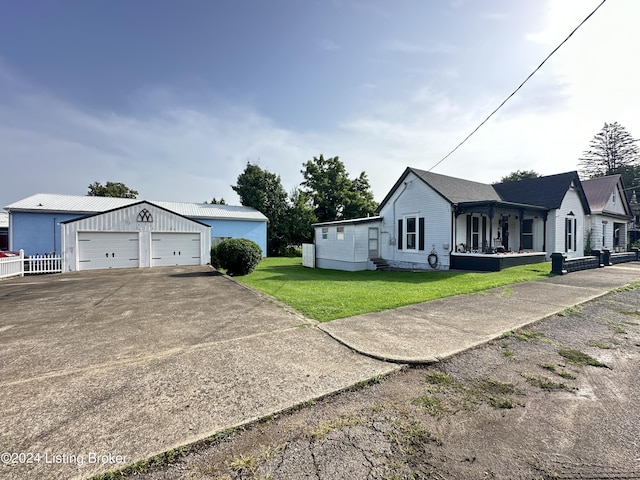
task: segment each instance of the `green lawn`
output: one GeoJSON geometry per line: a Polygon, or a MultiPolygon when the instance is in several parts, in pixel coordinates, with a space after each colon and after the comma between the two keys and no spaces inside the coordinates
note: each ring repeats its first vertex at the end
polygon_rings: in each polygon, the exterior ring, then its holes
{"type": "Polygon", "coordinates": [[[460,294],[477,292],[491,288],[550,276],[550,263],[528,265],[509,268],[499,272],[482,273],[437,271],[413,272],[393,272],[371,271],[348,272],[333,270],[303,268],[300,258],[268,258],[262,260],[254,272],[245,276],[235,277],[238,281],[264,292],[293,307],[307,316],[320,321],[327,321],[359,314],[384,310],[397,307],[460,294]]]}

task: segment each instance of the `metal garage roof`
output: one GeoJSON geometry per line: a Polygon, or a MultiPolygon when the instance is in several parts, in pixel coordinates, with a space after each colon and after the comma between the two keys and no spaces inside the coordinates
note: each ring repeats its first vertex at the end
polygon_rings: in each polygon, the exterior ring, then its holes
{"type": "MultiPolygon", "coordinates": [[[[118,208],[142,201],[138,199],[130,199],[106,197],[80,196],[55,194],[36,194],[6,206],[5,209],[15,211],[80,213],[84,214],[97,213],[118,208]]],[[[186,217],[206,219],[226,219],[260,221],[268,220],[263,214],[251,207],[180,202],[150,201],[152,203],[186,217]]]]}

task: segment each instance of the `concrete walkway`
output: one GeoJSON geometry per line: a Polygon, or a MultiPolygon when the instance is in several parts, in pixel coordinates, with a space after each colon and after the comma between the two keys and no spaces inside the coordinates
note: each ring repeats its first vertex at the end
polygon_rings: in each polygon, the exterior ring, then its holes
{"type": "Polygon", "coordinates": [[[324,331],[337,340],[358,352],[374,358],[403,363],[431,363],[489,341],[508,331],[516,329],[607,293],[612,290],[640,279],[640,262],[632,262],[599,269],[576,272],[561,276],[498,288],[475,294],[462,295],[408,306],[377,313],[365,314],[333,321],[319,326],[324,331]]]}

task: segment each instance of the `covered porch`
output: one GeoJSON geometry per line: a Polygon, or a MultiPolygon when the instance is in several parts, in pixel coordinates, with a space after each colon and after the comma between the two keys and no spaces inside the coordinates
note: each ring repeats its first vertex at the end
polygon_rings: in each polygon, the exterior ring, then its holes
{"type": "Polygon", "coordinates": [[[488,271],[496,271],[512,266],[544,262],[547,258],[546,245],[548,208],[491,200],[493,201],[464,202],[455,206],[452,238],[456,241],[451,256],[451,268],[458,269],[488,271]]]}

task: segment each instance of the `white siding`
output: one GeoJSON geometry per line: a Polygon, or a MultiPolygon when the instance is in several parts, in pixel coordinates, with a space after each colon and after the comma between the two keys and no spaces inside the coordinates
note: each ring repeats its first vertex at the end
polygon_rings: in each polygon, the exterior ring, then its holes
{"type": "Polygon", "coordinates": [[[210,227],[157,207],[146,202],[133,205],[96,215],[61,225],[64,259],[63,271],[78,271],[78,232],[138,232],[139,238],[139,267],[151,267],[151,254],[152,232],[178,232],[200,234],[200,264],[206,265],[210,257],[210,227]],[[138,222],[138,215],[143,209],[147,209],[153,218],[152,222],[138,222]]]}
{"type": "Polygon", "coordinates": [[[450,264],[449,256],[451,247],[452,215],[451,204],[411,172],[406,177],[405,184],[400,186],[385,205],[380,214],[383,218],[380,240],[381,257],[391,265],[408,268],[429,269],[427,258],[433,248],[437,254],[439,262],[439,269],[448,269],[450,264]],[[397,240],[397,225],[398,219],[403,219],[407,214],[425,218],[425,226],[424,251],[403,249],[399,251],[397,240]]]}
{"type": "Polygon", "coordinates": [[[549,217],[547,233],[548,234],[547,253],[560,252],[565,253],[568,258],[572,258],[579,257],[584,255],[584,246],[585,228],[584,223],[585,217],[583,208],[577,190],[572,186],[567,192],[559,209],[553,210],[549,213],[549,217]],[[569,252],[565,251],[565,220],[573,217],[576,221],[576,249],[571,248],[569,252]],[[573,216],[568,214],[573,212],[573,216]]]}
{"type": "Polygon", "coordinates": [[[603,211],[615,213],[622,215],[627,215],[624,206],[625,199],[623,198],[624,194],[620,188],[620,183],[617,183],[613,193],[610,195],[606,204],[603,211]]]}
{"type": "Polygon", "coordinates": [[[591,233],[591,248],[600,250],[604,248],[612,250],[616,250],[614,243],[614,234],[616,229],[620,229],[619,236],[619,244],[617,250],[626,251],[627,225],[625,221],[610,216],[604,215],[593,214],[586,217],[585,224],[585,246],[589,232],[591,233]]]}
{"type": "Polygon", "coordinates": [[[368,250],[368,234],[369,228],[381,226],[381,222],[365,222],[367,223],[320,226],[315,227],[316,266],[320,268],[338,268],[348,270],[359,270],[373,268],[369,261],[368,250]],[[344,228],[344,239],[338,240],[338,227],[344,228]],[[327,229],[327,238],[323,239],[322,229],[327,229]]]}

